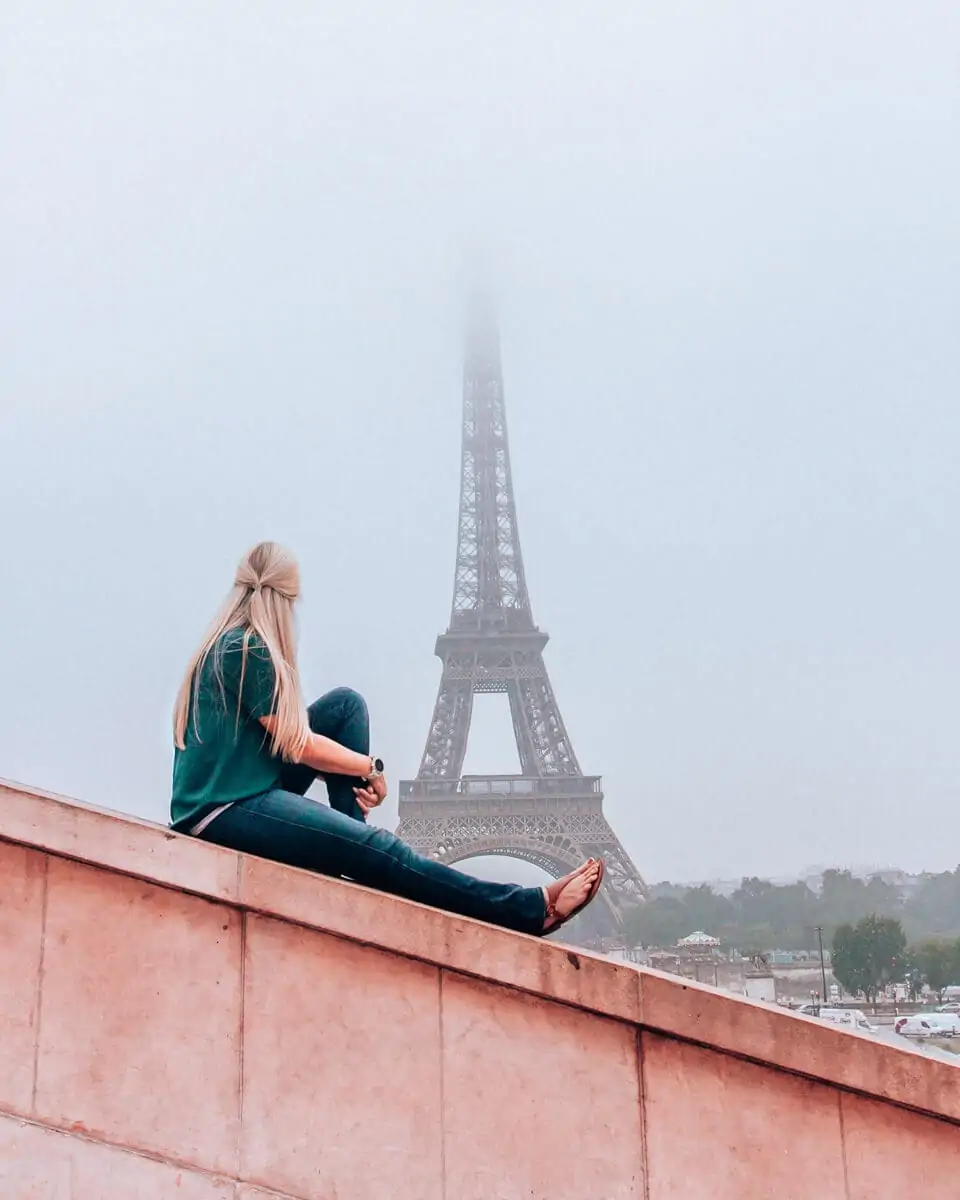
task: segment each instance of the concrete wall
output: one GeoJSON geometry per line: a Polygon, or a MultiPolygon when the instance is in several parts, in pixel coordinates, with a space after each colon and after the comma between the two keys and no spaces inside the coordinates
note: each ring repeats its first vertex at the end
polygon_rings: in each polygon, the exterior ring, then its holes
{"type": "Polygon", "coordinates": [[[442,1200],[699,1200],[751,1200],[756,1197],[878,1200],[955,1192],[960,1173],[960,1077],[955,1068],[673,978],[615,963],[185,839],[156,827],[10,786],[0,788],[0,1196],[5,1200],[121,1200],[169,1196],[184,1200],[442,1200]]]}

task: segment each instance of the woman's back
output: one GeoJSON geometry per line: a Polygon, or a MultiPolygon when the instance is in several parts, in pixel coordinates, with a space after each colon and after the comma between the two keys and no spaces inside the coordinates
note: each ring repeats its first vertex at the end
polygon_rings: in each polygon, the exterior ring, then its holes
{"type": "Polygon", "coordinates": [[[270,753],[270,739],[259,719],[272,713],[275,690],[275,674],[267,648],[255,633],[247,633],[241,628],[232,628],[221,634],[201,664],[191,690],[184,747],[175,749],[171,814],[174,829],[190,829],[208,813],[221,806],[254,796],[277,786],[283,763],[270,753]]]}

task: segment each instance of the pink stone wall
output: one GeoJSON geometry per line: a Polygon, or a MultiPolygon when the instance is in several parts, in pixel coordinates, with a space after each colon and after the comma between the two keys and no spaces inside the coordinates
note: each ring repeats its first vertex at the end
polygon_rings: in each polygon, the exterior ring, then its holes
{"type": "Polygon", "coordinates": [[[956,1193],[960,1173],[960,1075],[952,1068],[766,1008],[326,880],[192,843],[156,828],[27,793],[0,792],[0,875],[0,1200],[269,1200],[640,1200],[753,1200],[758,1197],[875,1200],[956,1193]]]}

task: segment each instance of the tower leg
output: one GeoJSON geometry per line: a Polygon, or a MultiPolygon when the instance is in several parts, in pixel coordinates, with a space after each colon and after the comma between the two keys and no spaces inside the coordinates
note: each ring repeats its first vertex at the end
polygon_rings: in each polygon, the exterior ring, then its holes
{"type": "Polygon", "coordinates": [[[418,775],[420,779],[458,777],[461,772],[466,750],[472,716],[474,690],[469,681],[449,679],[445,673],[441,680],[427,741],[418,775]]]}

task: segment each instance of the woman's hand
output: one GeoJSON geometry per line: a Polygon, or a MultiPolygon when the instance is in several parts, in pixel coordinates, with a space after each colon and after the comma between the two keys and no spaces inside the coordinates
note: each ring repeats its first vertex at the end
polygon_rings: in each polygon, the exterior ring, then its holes
{"type": "Polygon", "coordinates": [[[381,775],[368,782],[365,786],[354,788],[354,795],[365,818],[372,810],[380,805],[387,796],[388,790],[385,777],[381,775]]]}

